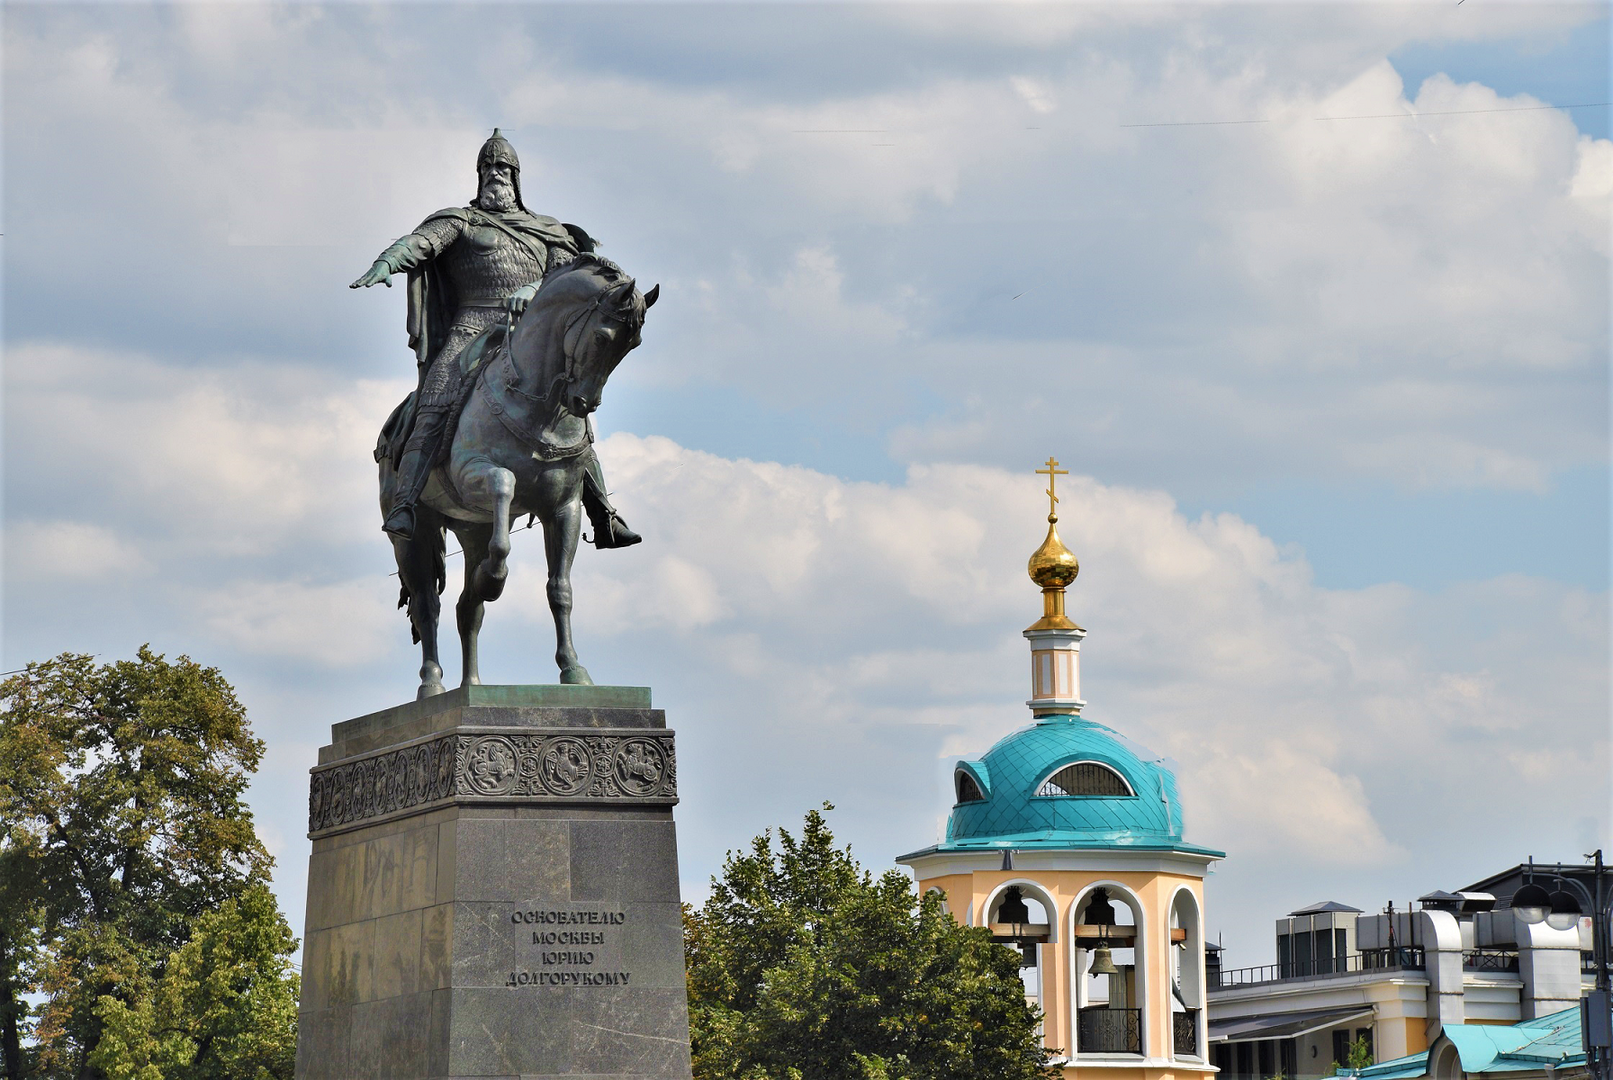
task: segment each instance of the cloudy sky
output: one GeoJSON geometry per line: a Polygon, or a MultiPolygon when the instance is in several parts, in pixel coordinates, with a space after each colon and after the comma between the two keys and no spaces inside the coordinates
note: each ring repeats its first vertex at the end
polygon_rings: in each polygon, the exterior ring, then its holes
{"type": "MultiPolygon", "coordinates": [[[[400,289],[347,290],[380,250],[432,211],[472,197],[477,146],[499,124],[520,150],[528,205],[584,227],[661,299],[600,412],[603,463],[642,547],[580,555],[575,581],[581,655],[598,682],[650,685],[680,737],[684,894],[698,899],[726,850],[829,799],[837,832],[874,868],[938,838],[951,765],[1027,722],[1025,627],[1040,609],[1023,564],[1044,529],[1037,463],[1053,453],[1070,467],[1061,530],[1084,564],[1069,605],[1084,626],[1087,712],[1177,763],[1193,839],[1230,852],[1212,879],[1208,917],[1236,966],[1270,961],[1272,918],[1327,897],[1368,908],[1467,883],[1523,858],[1570,859],[1609,841],[1609,25],[1606,5],[1398,4],[274,5],[4,5],[4,667],[72,650],[123,658],[143,642],[223,668],[270,747],[252,798],[293,927],[302,922],[306,772],[332,723],[412,697],[417,666],[378,521],[370,450],[378,425],[413,381],[400,289]]],[[[486,620],[484,678],[519,683],[554,678],[539,543],[520,534],[510,589],[486,620]]]]}

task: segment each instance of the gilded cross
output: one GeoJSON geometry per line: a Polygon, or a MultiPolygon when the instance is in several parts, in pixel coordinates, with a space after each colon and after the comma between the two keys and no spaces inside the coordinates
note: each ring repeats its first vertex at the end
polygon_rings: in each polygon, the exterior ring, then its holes
{"type": "Polygon", "coordinates": [[[1045,467],[1034,471],[1039,475],[1048,475],[1050,483],[1046,493],[1050,499],[1050,517],[1056,516],[1056,505],[1059,500],[1055,493],[1057,475],[1068,475],[1068,470],[1058,468],[1059,463],[1055,458],[1050,456],[1045,467]]]}

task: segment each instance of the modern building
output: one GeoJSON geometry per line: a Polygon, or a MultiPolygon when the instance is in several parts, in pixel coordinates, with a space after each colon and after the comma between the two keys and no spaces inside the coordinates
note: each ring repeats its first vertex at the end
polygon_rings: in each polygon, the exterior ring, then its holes
{"type": "MultiPolygon", "coordinates": [[[[1591,921],[1588,916],[1566,931],[1523,921],[1511,908],[1512,895],[1531,877],[1531,867],[1521,865],[1456,892],[1435,891],[1404,910],[1369,914],[1337,902],[1311,905],[1275,922],[1276,964],[1232,969],[1214,966],[1208,994],[1210,1057],[1229,1080],[1261,1080],[1278,1075],[1294,1080],[1326,1076],[1347,1062],[1351,1043],[1364,1038],[1376,1062],[1440,1061],[1439,1048],[1477,1037],[1461,1033],[1475,1026],[1519,1025],[1577,1008],[1580,995],[1593,986],[1591,921]]],[[[1533,879],[1548,885],[1552,877],[1587,873],[1588,867],[1533,867],[1533,879]]]]}
{"type": "MultiPolygon", "coordinates": [[[[1207,866],[1225,853],[1185,841],[1176,778],[1162,760],[1081,713],[1079,647],[1085,632],[1065,615],[1065,589],[1079,572],[1076,560],[1058,538],[1055,513],[1050,512],[1047,538],[1029,562],[1029,575],[1043,589],[1043,617],[1024,632],[1032,653],[1032,723],[1001,740],[979,758],[956,763],[953,804],[944,841],[901,857],[923,891],[941,892],[953,916],[970,925],[989,926],[997,939],[1021,950],[1027,993],[1045,1012],[1043,1043],[1063,1054],[1065,1076],[1101,1075],[1107,1080],[1151,1080],[1211,1073],[1205,1025],[1206,989],[1203,884],[1207,866]]],[[[1049,460],[1047,474],[1055,481],[1057,462],[1049,460]]]]}

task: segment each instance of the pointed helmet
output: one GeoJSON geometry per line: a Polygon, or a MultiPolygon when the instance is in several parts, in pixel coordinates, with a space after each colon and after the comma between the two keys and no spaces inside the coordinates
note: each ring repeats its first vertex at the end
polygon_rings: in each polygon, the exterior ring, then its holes
{"type": "Polygon", "coordinates": [[[521,194],[519,158],[513,146],[501,133],[499,129],[495,127],[493,134],[486,140],[479,152],[477,159],[477,172],[479,185],[482,172],[489,165],[499,163],[508,165],[511,170],[517,205],[525,209],[521,194]]]}

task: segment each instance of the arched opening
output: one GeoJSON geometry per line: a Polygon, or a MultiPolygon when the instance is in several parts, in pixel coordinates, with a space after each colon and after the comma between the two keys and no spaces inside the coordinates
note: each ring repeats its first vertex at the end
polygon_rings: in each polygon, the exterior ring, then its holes
{"type": "Polygon", "coordinates": [[[938,899],[941,909],[945,912],[950,915],[951,911],[946,892],[938,886],[931,886],[925,890],[925,895],[935,895],[938,899]]]}
{"type": "Polygon", "coordinates": [[[983,908],[986,923],[996,941],[1015,950],[1020,955],[1020,974],[1028,1000],[1041,1006],[1043,999],[1043,978],[1046,960],[1051,951],[1043,948],[1053,940],[1055,903],[1049,894],[1033,882],[1021,880],[1003,884],[989,896],[983,908]]]}
{"type": "Polygon", "coordinates": [[[1122,775],[1110,766],[1094,761],[1078,761],[1063,766],[1047,776],[1038,786],[1036,793],[1038,797],[1084,796],[1095,797],[1134,797],[1135,793],[1122,775]]]}
{"type": "Polygon", "coordinates": [[[1432,1056],[1432,1060],[1428,1075],[1435,1080],[1462,1080],[1464,1074],[1461,1066],[1458,1048],[1447,1040],[1442,1040],[1440,1045],[1437,1045],[1432,1056]]]}
{"type": "Polygon", "coordinates": [[[956,803],[960,804],[979,801],[983,801],[985,797],[974,777],[967,771],[960,769],[955,772],[954,778],[955,782],[956,803]]]}
{"type": "Polygon", "coordinates": [[[1205,1026],[1204,1021],[1204,947],[1202,919],[1197,899],[1189,888],[1178,888],[1172,899],[1169,915],[1172,1056],[1201,1059],[1204,1055],[1205,1026]]]}
{"type": "Polygon", "coordinates": [[[1145,1007],[1148,989],[1144,961],[1145,944],[1138,930],[1144,924],[1143,909],[1135,895],[1116,883],[1099,883],[1084,891],[1072,907],[1072,950],[1075,979],[1075,1054],[1080,1055],[1143,1055],[1145,1007]]]}

